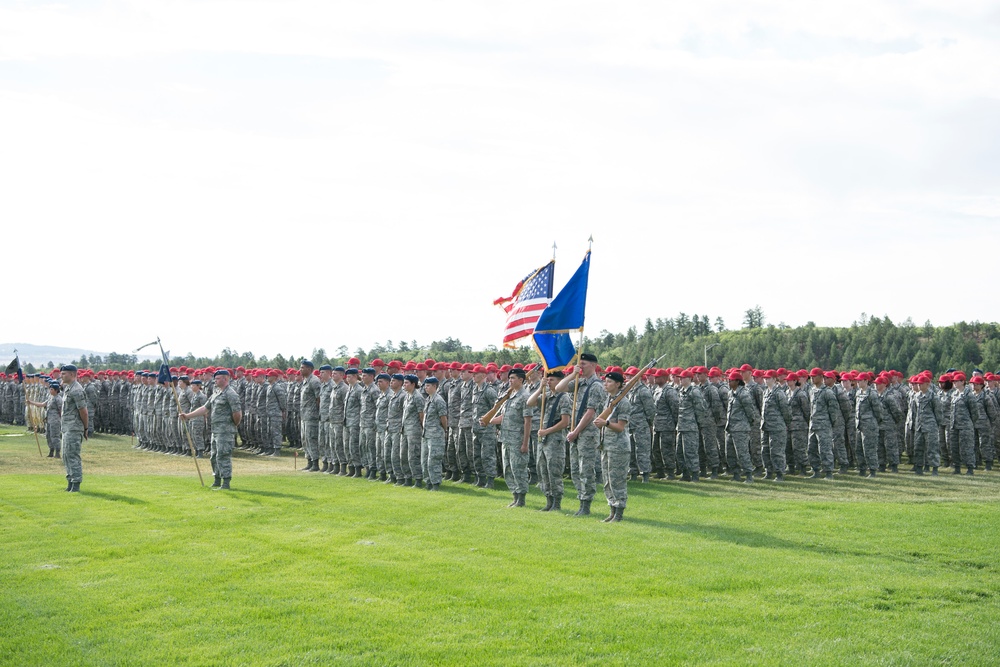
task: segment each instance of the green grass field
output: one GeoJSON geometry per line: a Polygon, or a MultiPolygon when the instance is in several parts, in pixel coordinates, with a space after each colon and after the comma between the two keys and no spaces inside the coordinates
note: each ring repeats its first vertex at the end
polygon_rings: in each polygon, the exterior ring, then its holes
{"type": "Polygon", "coordinates": [[[82,493],[67,494],[61,461],[39,458],[33,436],[0,427],[0,665],[622,665],[649,664],[856,665],[996,665],[1000,660],[999,530],[1000,472],[923,479],[904,474],[865,480],[856,477],[742,485],[726,482],[632,484],[624,523],[601,524],[607,507],[596,499],[593,518],[570,518],[578,504],[568,499],[563,514],[539,513],[543,498],[533,486],[526,509],[506,509],[510,494],[446,483],[439,494],[292,470],[293,460],[236,456],[232,492],[211,491],[199,485],[192,460],[134,451],[126,438],[104,436],[85,443],[82,493]]]}

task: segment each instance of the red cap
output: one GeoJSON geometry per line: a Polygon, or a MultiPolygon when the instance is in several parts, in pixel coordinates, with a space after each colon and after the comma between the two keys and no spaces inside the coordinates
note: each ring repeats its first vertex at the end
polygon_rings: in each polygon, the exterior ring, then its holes
{"type": "Polygon", "coordinates": [[[360,365],[360,361],[359,359],[355,357],[351,357],[348,361],[348,365],[360,365]]]}
{"type": "Polygon", "coordinates": [[[507,364],[505,364],[499,368],[499,372],[509,372],[513,367],[507,364]]]}
{"type": "Polygon", "coordinates": [[[401,361],[397,360],[391,360],[388,364],[388,368],[393,369],[401,369],[403,365],[401,361]]]}
{"type": "Polygon", "coordinates": [[[731,381],[737,381],[742,379],[741,371],[737,370],[733,370],[728,375],[727,379],[731,381]]]}
{"type": "Polygon", "coordinates": [[[981,376],[973,376],[970,381],[970,383],[975,384],[984,384],[984,378],[981,376]]]}
{"type": "Polygon", "coordinates": [[[693,373],[691,371],[687,370],[683,370],[680,374],[681,379],[682,378],[691,378],[693,377],[693,373]]]}
{"type": "Polygon", "coordinates": [[[385,362],[378,357],[370,362],[370,366],[373,368],[381,368],[385,366],[385,362]]]}
{"type": "Polygon", "coordinates": [[[955,382],[962,381],[960,382],[965,382],[967,378],[964,372],[960,371],[957,371],[952,374],[952,381],[955,382]]]}
{"type": "Polygon", "coordinates": [[[485,374],[488,370],[483,366],[482,365],[477,363],[471,369],[474,374],[477,373],[481,373],[485,374]]]}
{"type": "Polygon", "coordinates": [[[471,371],[475,372],[474,370],[476,366],[482,366],[479,364],[466,363],[461,365],[460,370],[465,371],[471,371]]]}
{"type": "Polygon", "coordinates": [[[462,368],[463,364],[458,361],[454,361],[450,363],[449,368],[452,370],[462,370],[462,368]]]}
{"type": "Polygon", "coordinates": [[[432,367],[435,363],[435,360],[431,358],[427,358],[424,363],[428,368],[432,367]]]}
{"type": "Polygon", "coordinates": [[[788,373],[784,379],[788,382],[794,382],[798,380],[799,378],[797,373],[788,373]]]}
{"type": "Polygon", "coordinates": [[[821,368],[815,367],[808,373],[809,377],[812,377],[823,376],[823,372],[821,368]]]}
{"type": "Polygon", "coordinates": [[[776,371],[772,370],[766,370],[768,371],[764,371],[763,376],[765,378],[777,378],[777,374],[776,371]]]}
{"type": "Polygon", "coordinates": [[[746,363],[744,363],[738,370],[742,372],[750,371],[754,371],[753,367],[746,363]]]}
{"type": "Polygon", "coordinates": [[[417,366],[417,364],[416,364],[411,360],[412,361],[407,361],[405,365],[403,366],[403,370],[410,371],[416,370],[417,366]]]}
{"type": "MultiPolygon", "coordinates": [[[[237,366],[236,371],[245,372],[246,369],[242,366],[237,366]]],[[[171,370],[173,373],[175,369],[171,369],[171,370]]]]}
{"type": "Polygon", "coordinates": [[[889,376],[881,374],[874,379],[875,384],[880,384],[885,385],[889,383],[889,376]]]}
{"type": "Polygon", "coordinates": [[[670,374],[668,370],[664,368],[659,368],[661,369],[656,369],[655,373],[655,377],[669,377],[670,374]]]}
{"type": "Polygon", "coordinates": [[[625,375],[634,375],[638,374],[639,370],[635,365],[628,367],[624,372],[625,375]]]}
{"type": "Polygon", "coordinates": [[[823,374],[823,378],[836,379],[837,375],[836,372],[831,370],[832,371],[827,371],[823,374]]]}
{"type": "Polygon", "coordinates": [[[758,369],[751,372],[752,377],[756,378],[760,378],[764,376],[764,371],[758,369]]]}
{"type": "Polygon", "coordinates": [[[275,369],[271,369],[267,371],[267,376],[272,377],[280,377],[281,373],[277,370],[275,369]]]}

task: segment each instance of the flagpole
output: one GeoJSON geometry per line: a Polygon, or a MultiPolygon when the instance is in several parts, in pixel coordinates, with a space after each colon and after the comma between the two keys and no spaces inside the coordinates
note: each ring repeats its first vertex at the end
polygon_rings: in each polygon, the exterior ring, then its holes
{"type": "MultiPolygon", "coordinates": [[[[186,421],[182,421],[182,426],[188,441],[192,457],[195,463],[201,485],[205,486],[198,462],[196,453],[190,433],[186,421]]],[[[176,387],[171,380],[169,383],[173,391],[178,414],[181,414],[181,407],[179,401],[179,396],[176,387]]],[[[167,367],[167,372],[169,376],[169,362],[163,348],[159,338],[157,338],[157,343],[161,351],[161,355],[167,367]]]]}

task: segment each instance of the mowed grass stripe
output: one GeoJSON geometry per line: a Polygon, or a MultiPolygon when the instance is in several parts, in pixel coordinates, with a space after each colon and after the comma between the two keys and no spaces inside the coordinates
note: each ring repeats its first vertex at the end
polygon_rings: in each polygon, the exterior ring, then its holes
{"type": "MultiPolygon", "coordinates": [[[[58,467],[45,474],[13,474],[10,443],[20,438],[0,440],[0,533],[6,556],[0,562],[0,663],[5,664],[473,664],[635,664],[639,662],[710,664],[994,664],[997,652],[997,534],[993,524],[999,478],[911,480],[904,477],[829,483],[803,480],[778,488],[762,483],[750,489],[727,483],[633,485],[625,523],[600,524],[603,506],[589,520],[505,508],[510,495],[451,485],[437,493],[292,471],[240,475],[254,460],[239,457],[232,493],[205,491],[192,474],[110,474],[86,470],[82,494],[66,494],[58,467]],[[915,488],[943,499],[917,500],[915,488]]],[[[105,448],[138,469],[191,461],[132,451],[109,437],[105,448]]],[[[532,487],[528,506],[541,507],[541,495],[532,487]]],[[[94,451],[94,470],[105,464],[94,451]]]]}

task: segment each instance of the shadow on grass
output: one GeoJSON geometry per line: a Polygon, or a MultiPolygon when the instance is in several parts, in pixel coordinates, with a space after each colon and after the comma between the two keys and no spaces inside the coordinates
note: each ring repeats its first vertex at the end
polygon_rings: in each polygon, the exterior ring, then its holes
{"type": "Polygon", "coordinates": [[[302,501],[308,501],[313,499],[306,496],[288,493],[240,488],[233,488],[228,490],[228,492],[235,495],[246,495],[270,497],[302,501]]]}
{"type": "Polygon", "coordinates": [[[123,502],[134,505],[149,505],[149,502],[138,498],[117,494],[81,489],[81,495],[91,496],[114,502],[123,502]]]}

